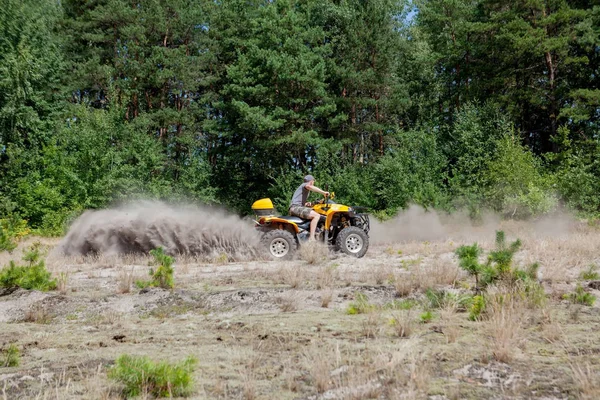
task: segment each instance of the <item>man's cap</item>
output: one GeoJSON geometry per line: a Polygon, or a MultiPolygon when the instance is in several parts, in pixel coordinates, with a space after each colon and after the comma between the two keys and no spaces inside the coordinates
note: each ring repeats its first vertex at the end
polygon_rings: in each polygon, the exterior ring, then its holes
{"type": "Polygon", "coordinates": [[[311,175],[306,175],[304,178],[304,182],[308,182],[313,181],[316,179],[311,175]]]}

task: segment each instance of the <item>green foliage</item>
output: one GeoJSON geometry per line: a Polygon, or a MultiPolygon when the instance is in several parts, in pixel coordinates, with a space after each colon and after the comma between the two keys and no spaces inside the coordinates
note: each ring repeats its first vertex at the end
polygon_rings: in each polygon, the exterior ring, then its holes
{"type": "Polygon", "coordinates": [[[420,315],[420,321],[423,323],[428,323],[432,321],[433,319],[433,313],[430,311],[426,311],[420,315]]]}
{"type": "Polygon", "coordinates": [[[121,355],[116,361],[114,366],[109,371],[109,377],[113,380],[124,385],[123,394],[127,397],[135,397],[147,393],[156,397],[186,397],[192,394],[193,388],[193,381],[192,377],[197,361],[194,357],[189,357],[177,364],[170,364],[166,362],[154,362],[143,356],[139,356],[121,355]]]}
{"type": "Polygon", "coordinates": [[[585,291],[583,287],[579,284],[577,284],[575,291],[572,293],[565,295],[565,298],[576,304],[581,304],[586,305],[592,307],[596,299],[594,295],[585,291]]]}
{"type": "MultiPolygon", "coordinates": [[[[407,19],[408,3],[387,0],[328,2],[175,0],[171,2],[142,2],[134,6],[126,0],[88,2],[40,0],[5,0],[0,19],[0,215],[24,219],[37,234],[61,235],[71,220],[85,209],[105,207],[115,201],[134,198],[173,199],[217,203],[246,214],[252,201],[270,195],[281,213],[286,212],[291,195],[307,171],[315,175],[320,186],[328,184],[344,204],[368,206],[382,220],[413,203],[429,208],[466,209],[476,218],[489,208],[509,218],[532,218],[556,209],[559,196],[568,206],[588,215],[600,215],[600,154],[598,106],[600,101],[598,80],[600,21],[597,10],[583,2],[532,3],[521,0],[504,5],[493,1],[416,1],[416,18],[407,19]],[[8,213],[3,203],[15,205],[8,213]]],[[[0,250],[14,247],[14,235],[0,228],[0,250]]],[[[477,274],[493,281],[494,269],[484,268],[477,274]]]]}
{"type": "Polygon", "coordinates": [[[498,140],[496,152],[492,160],[487,164],[486,179],[487,190],[485,196],[486,202],[491,208],[513,218],[522,218],[541,215],[555,210],[558,204],[558,200],[550,190],[551,180],[541,173],[542,169],[540,162],[534,155],[519,143],[519,139],[513,135],[507,135],[498,140]]]}
{"type": "Polygon", "coordinates": [[[403,131],[390,138],[393,142],[392,151],[383,157],[374,165],[371,177],[377,209],[393,212],[400,208],[406,208],[411,202],[426,207],[439,207],[445,203],[445,195],[442,189],[442,183],[445,178],[443,167],[446,161],[440,150],[434,135],[430,132],[422,131],[403,131]]]}
{"type": "Polygon", "coordinates": [[[500,279],[504,279],[509,281],[513,281],[530,277],[535,277],[539,266],[533,263],[526,271],[513,270],[512,265],[514,254],[518,251],[521,246],[521,241],[518,239],[510,244],[506,243],[505,235],[503,231],[496,231],[496,248],[488,254],[487,260],[485,264],[481,264],[478,260],[483,251],[476,243],[471,246],[462,246],[455,251],[459,259],[459,266],[470,274],[475,276],[477,286],[485,287],[500,279]]]}
{"type": "Polygon", "coordinates": [[[383,308],[385,309],[394,310],[410,310],[416,307],[419,303],[414,300],[409,299],[405,299],[399,300],[397,299],[389,303],[386,303],[383,308]]]}
{"type": "Polygon", "coordinates": [[[19,240],[30,232],[26,221],[13,214],[8,217],[9,218],[0,219],[0,251],[11,251],[15,249],[19,240]]]}
{"type": "Polygon", "coordinates": [[[479,275],[483,272],[484,266],[479,262],[479,258],[482,253],[482,249],[476,243],[470,246],[465,245],[458,248],[455,253],[459,258],[459,266],[471,275],[475,276],[477,284],[479,283],[479,275]]]}
{"type": "Polygon", "coordinates": [[[0,365],[4,367],[17,367],[20,363],[20,351],[18,347],[14,344],[10,344],[9,346],[1,350],[1,353],[3,357],[3,361],[0,362],[0,365]]]}
{"type": "Polygon", "coordinates": [[[154,263],[158,266],[156,270],[152,269],[149,271],[152,278],[150,286],[158,287],[166,289],[172,289],[174,285],[173,275],[174,271],[172,267],[174,260],[174,258],[165,254],[163,249],[160,247],[149,252],[154,258],[154,263]]]}
{"type": "Polygon", "coordinates": [[[462,295],[457,293],[453,293],[445,290],[435,290],[430,288],[425,292],[425,296],[428,302],[427,306],[432,309],[436,309],[448,307],[452,307],[458,310],[464,310],[470,305],[472,301],[472,297],[468,295],[462,295]]]}
{"type": "Polygon", "coordinates": [[[359,292],[355,292],[355,301],[349,304],[346,310],[346,314],[351,315],[362,314],[367,313],[375,309],[377,307],[374,305],[369,303],[368,298],[366,294],[359,292]]]}
{"type": "Polygon", "coordinates": [[[581,279],[586,280],[596,280],[600,279],[600,275],[597,271],[599,267],[595,264],[591,264],[587,269],[581,272],[580,277],[581,279]]]}
{"type": "Polygon", "coordinates": [[[44,260],[40,260],[41,256],[40,244],[36,243],[30,247],[23,257],[24,261],[28,262],[28,266],[17,266],[14,261],[10,261],[9,266],[3,268],[0,272],[0,287],[4,287],[11,288],[18,287],[29,290],[35,290],[46,291],[56,289],[57,284],[55,279],[51,279],[51,274],[46,269],[44,260]]]}
{"type": "Polygon", "coordinates": [[[485,308],[485,297],[482,295],[477,295],[473,297],[473,300],[471,306],[469,309],[469,319],[473,321],[476,321],[480,319],[483,312],[484,312],[485,308]]]}

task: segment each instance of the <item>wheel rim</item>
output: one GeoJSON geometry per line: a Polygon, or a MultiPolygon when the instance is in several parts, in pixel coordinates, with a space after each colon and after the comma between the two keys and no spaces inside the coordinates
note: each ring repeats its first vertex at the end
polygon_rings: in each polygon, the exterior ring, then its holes
{"type": "Polygon", "coordinates": [[[346,238],[345,243],[347,250],[352,253],[357,253],[361,251],[363,247],[363,239],[357,234],[351,234],[346,238]]]}
{"type": "Polygon", "coordinates": [[[280,238],[276,238],[271,241],[269,248],[271,253],[274,257],[283,257],[288,254],[290,248],[288,242],[284,239],[280,238]]]}

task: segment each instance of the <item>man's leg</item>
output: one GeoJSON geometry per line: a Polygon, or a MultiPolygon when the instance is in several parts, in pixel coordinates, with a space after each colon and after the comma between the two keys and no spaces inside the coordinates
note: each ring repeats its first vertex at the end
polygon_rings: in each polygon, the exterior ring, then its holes
{"type": "Polygon", "coordinates": [[[315,234],[318,223],[321,215],[314,211],[311,211],[310,214],[311,221],[310,228],[310,240],[315,240],[315,234]]]}

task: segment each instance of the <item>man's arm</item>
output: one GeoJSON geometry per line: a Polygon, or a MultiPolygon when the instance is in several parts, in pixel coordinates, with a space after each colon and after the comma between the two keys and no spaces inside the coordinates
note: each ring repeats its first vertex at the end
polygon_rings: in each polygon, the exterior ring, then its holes
{"type": "Polygon", "coordinates": [[[329,192],[325,191],[313,185],[307,185],[305,186],[307,190],[315,192],[320,194],[324,196],[329,196],[329,192]]]}

